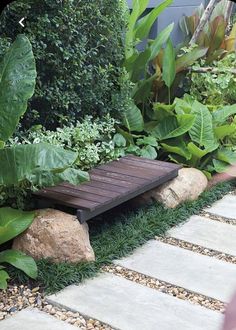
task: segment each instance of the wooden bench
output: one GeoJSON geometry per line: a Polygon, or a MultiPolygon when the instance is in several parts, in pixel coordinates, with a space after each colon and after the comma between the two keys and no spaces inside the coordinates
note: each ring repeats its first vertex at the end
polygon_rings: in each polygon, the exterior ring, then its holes
{"type": "Polygon", "coordinates": [[[44,189],[39,191],[35,194],[38,198],[50,201],[54,207],[61,205],[76,209],[78,219],[82,223],[131,199],[168,181],[176,177],[181,166],[175,164],[159,161],[146,159],[130,155],[117,160],[97,167],[89,171],[90,177],[90,181],[76,186],[66,183],[61,184],[57,186],[44,189]]]}

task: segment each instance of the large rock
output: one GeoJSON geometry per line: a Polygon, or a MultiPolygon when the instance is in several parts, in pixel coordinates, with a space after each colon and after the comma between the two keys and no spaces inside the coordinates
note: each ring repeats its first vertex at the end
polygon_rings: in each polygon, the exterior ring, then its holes
{"type": "Polygon", "coordinates": [[[49,258],[54,262],[68,262],[75,263],[83,261],[94,261],[95,259],[94,253],[89,240],[88,226],[85,224],[81,225],[75,216],[53,209],[36,210],[36,217],[33,223],[28,230],[14,240],[13,248],[22,251],[36,259],[49,258]]]}
{"type": "Polygon", "coordinates": [[[179,174],[176,178],[149,192],[149,196],[157,201],[163,203],[166,207],[170,208],[174,208],[183,202],[190,200],[196,200],[199,196],[207,187],[208,181],[205,175],[200,171],[194,168],[184,168],[179,170],[179,174]]]}

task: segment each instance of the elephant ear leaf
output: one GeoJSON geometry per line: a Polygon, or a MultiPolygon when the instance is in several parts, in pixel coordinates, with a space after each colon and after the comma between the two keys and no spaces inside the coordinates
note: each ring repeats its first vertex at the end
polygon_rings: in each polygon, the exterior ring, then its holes
{"type": "Polygon", "coordinates": [[[8,263],[24,272],[30,277],[34,279],[36,279],[37,275],[37,266],[35,262],[32,257],[28,256],[23,253],[19,251],[13,250],[7,250],[0,252],[0,263],[8,263]]]}
{"type": "Polygon", "coordinates": [[[196,114],[195,115],[195,120],[193,125],[189,133],[191,137],[192,141],[193,141],[206,148],[208,148],[212,145],[215,144],[215,138],[212,121],[212,116],[210,112],[206,106],[196,101],[193,104],[193,109],[192,113],[196,114]]]}
{"type": "Polygon", "coordinates": [[[0,290],[3,290],[7,289],[7,279],[8,281],[10,277],[9,276],[7,272],[3,270],[2,269],[0,266],[0,290]]]}
{"type": "Polygon", "coordinates": [[[38,143],[40,144],[22,145],[18,145],[8,148],[0,149],[0,185],[6,186],[19,185],[26,181],[31,183],[38,187],[54,186],[55,185],[65,181],[76,185],[89,179],[89,175],[87,173],[80,170],[71,168],[76,161],[78,156],[78,153],[68,150],[64,150],[63,148],[44,143],[38,143]]]}
{"type": "Polygon", "coordinates": [[[16,40],[11,46],[3,58],[0,64],[0,115],[1,119],[0,124],[0,141],[7,141],[12,135],[21,117],[25,112],[27,108],[27,103],[34,93],[36,76],[36,67],[31,45],[28,39],[23,35],[19,35],[16,40]]]}
{"type": "Polygon", "coordinates": [[[0,208],[0,244],[2,244],[12,239],[20,234],[28,228],[34,220],[35,214],[34,212],[27,212],[10,208],[8,207],[2,207],[4,208],[0,208]]]}

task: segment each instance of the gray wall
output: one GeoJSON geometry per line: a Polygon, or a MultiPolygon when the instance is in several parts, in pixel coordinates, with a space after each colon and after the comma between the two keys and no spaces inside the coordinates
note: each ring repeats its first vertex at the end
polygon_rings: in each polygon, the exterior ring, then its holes
{"type": "MultiPolygon", "coordinates": [[[[166,8],[162,14],[159,17],[157,21],[154,25],[150,34],[150,38],[155,38],[158,32],[165,28],[168,25],[173,22],[176,24],[172,33],[172,39],[175,45],[179,43],[183,40],[183,36],[179,26],[179,22],[180,18],[184,15],[190,16],[198,6],[202,3],[206,6],[207,0],[174,0],[172,5],[166,8]]],[[[148,8],[152,8],[158,5],[163,0],[150,0],[148,8]]],[[[128,0],[128,4],[132,9],[132,0],[128,0]]]]}

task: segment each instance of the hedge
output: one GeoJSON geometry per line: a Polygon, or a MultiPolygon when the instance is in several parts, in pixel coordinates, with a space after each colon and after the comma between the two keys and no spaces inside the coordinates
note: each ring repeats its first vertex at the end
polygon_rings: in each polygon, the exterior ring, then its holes
{"type": "Polygon", "coordinates": [[[120,95],[127,87],[127,83],[123,81],[123,72],[121,66],[124,51],[123,40],[125,25],[124,15],[122,15],[121,0],[19,0],[12,3],[3,11],[0,21],[0,57],[7,47],[8,43],[15,39],[16,35],[23,32],[21,26],[17,23],[22,17],[26,17],[26,26],[23,31],[29,38],[32,43],[37,65],[38,77],[36,91],[34,96],[30,103],[28,113],[24,120],[24,124],[27,128],[33,124],[41,124],[49,128],[56,127],[61,122],[72,122],[79,117],[83,117],[88,114],[101,117],[108,112],[118,118],[123,106],[119,104],[120,95]]]}

